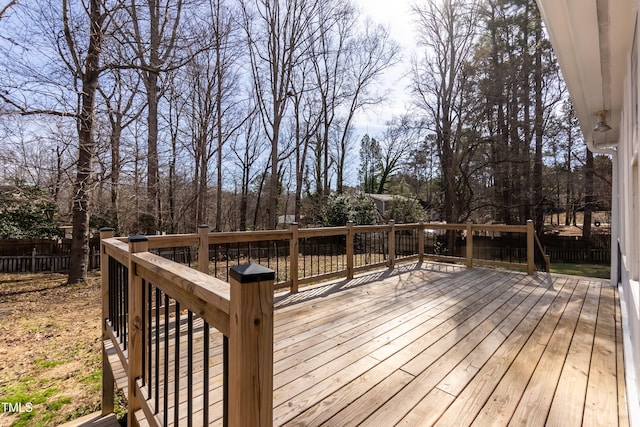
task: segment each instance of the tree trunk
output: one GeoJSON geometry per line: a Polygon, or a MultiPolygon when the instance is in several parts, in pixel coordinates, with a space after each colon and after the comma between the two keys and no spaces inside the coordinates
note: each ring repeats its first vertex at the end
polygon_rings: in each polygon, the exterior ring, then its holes
{"type": "Polygon", "coordinates": [[[582,234],[582,240],[589,241],[591,237],[591,228],[593,212],[595,211],[594,200],[594,160],[593,153],[588,149],[586,150],[585,173],[585,201],[584,216],[582,234]]]}
{"type": "Polygon", "coordinates": [[[111,120],[112,132],[110,137],[111,159],[111,186],[110,190],[112,218],[115,227],[118,228],[118,199],[119,187],[120,165],[120,143],[122,127],[122,114],[117,111],[116,117],[111,120]]]}
{"type": "MultiPolygon", "coordinates": [[[[150,71],[145,73],[145,86],[147,94],[147,107],[148,111],[147,122],[147,130],[148,134],[147,147],[147,214],[152,215],[154,219],[156,230],[160,230],[161,226],[160,201],[158,184],[159,184],[158,140],[158,99],[157,90],[158,74],[150,71]]],[[[153,233],[155,230],[146,230],[147,233],[153,233]]]]}
{"type": "Polygon", "coordinates": [[[279,184],[278,175],[278,159],[279,153],[278,149],[279,141],[279,131],[280,119],[276,112],[273,127],[273,136],[271,150],[271,175],[269,181],[269,197],[267,205],[267,228],[275,229],[277,225],[278,205],[278,182],[279,184]]]}
{"type": "MultiPolygon", "coordinates": [[[[90,33],[84,71],[81,76],[82,80],[81,109],[78,119],[79,151],[76,176],[74,186],[74,192],[72,222],[73,227],[70,254],[70,269],[67,283],[72,284],[86,281],[89,251],[89,189],[92,167],[92,162],[94,147],[93,134],[95,118],[95,95],[97,90],[98,80],[99,55],[101,50],[102,38],[102,26],[103,18],[101,14],[99,0],[90,0],[89,7],[90,33]]],[[[67,6],[66,0],[63,5],[67,6]]]]}
{"type": "Polygon", "coordinates": [[[543,74],[542,67],[542,27],[541,18],[538,13],[535,19],[535,38],[536,42],[535,59],[535,121],[534,125],[535,129],[535,151],[533,184],[534,188],[535,217],[534,222],[535,229],[538,236],[542,236],[544,227],[544,206],[543,183],[543,166],[542,162],[543,154],[543,116],[544,112],[542,86],[543,74]]]}

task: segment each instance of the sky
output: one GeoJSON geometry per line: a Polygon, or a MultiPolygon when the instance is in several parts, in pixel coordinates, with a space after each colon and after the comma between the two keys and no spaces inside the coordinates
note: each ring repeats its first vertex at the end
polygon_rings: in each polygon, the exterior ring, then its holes
{"type": "Polygon", "coordinates": [[[413,24],[410,17],[410,6],[413,0],[353,0],[361,9],[364,15],[369,15],[374,21],[386,26],[389,30],[392,38],[399,43],[402,49],[402,61],[392,69],[387,72],[383,78],[385,86],[392,90],[389,101],[385,105],[372,109],[365,114],[360,114],[356,122],[358,133],[366,132],[373,136],[380,136],[384,131],[386,122],[394,116],[405,112],[408,101],[407,91],[408,79],[404,76],[409,69],[411,54],[415,47],[413,24]]]}

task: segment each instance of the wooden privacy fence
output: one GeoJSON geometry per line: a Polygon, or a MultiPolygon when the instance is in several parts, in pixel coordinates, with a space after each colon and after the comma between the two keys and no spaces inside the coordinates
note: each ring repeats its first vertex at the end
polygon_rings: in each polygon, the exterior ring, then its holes
{"type": "Polygon", "coordinates": [[[576,249],[572,248],[550,248],[548,247],[546,251],[552,262],[581,263],[595,263],[608,264],[611,260],[611,253],[610,249],[592,248],[580,248],[576,249]]]}
{"type": "MultiPolygon", "coordinates": [[[[0,256],[0,273],[38,273],[42,272],[49,273],[56,273],[65,272],[69,271],[70,255],[48,255],[38,254],[34,247],[31,255],[23,256],[0,256]]],[[[89,256],[89,269],[96,269],[100,267],[100,254],[92,250],[89,256]]]]}

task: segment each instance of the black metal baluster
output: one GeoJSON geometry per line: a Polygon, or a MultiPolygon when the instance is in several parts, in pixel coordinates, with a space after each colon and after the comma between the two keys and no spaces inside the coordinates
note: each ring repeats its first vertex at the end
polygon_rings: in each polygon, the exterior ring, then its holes
{"type": "Polygon", "coordinates": [[[209,338],[210,332],[209,325],[205,320],[203,328],[203,338],[204,352],[203,359],[204,357],[203,370],[203,422],[203,426],[207,426],[209,423],[209,359],[210,355],[209,346],[209,338]]]}
{"type": "Polygon", "coordinates": [[[323,252],[323,257],[324,269],[323,273],[327,273],[327,262],[326,264],[327,258],[327,246],[326,242],[323,246],[322,244],[323,252]]]}
{"type": "Polygon", "coordinates": [[[148,382],[148,388],[147,399],[151,399],[152,381],[152,298],[153,286],[148,282],[147,303],[148,308],[147,315],[147,324],[149,329],[147,346],[148,346],[147,354],[148,360],[147,359],[148,382]]]}
{"type": "Polygon", "coordinates": [[[165,293],[164,296],[164,358],[163,365],[164,369],[163,400],[163,425],[168,426],[168,409],[169,377],[169,306],[170,302],[169,295],[165,293]]]}
{"type": "Polygon", "coordinates": [[[276,268],[276,277],[280,276],[279,275],[279,256],[277,242],[275,242],[274,245],[275,250],[276,268]]]}
{"type": "Polygon", "coordinates": [[[283,280],[288,280],[292,275],[292,273],[288,269],[290,265],[291,249],[289,242],[285,242],[287,243],[283,243],[283,249],[285,252],[285,279],[283,280]]]}
{"type": "Polygon", "coordinates": [[[271,256],[270,245],[270,241],[268,241],[266,242],[267,256],[267,266],[270,266],[271,256]]]}
{"type": "Polygon", "coordinates": [[[145,312],[146,294],[147,291],[146,280],[143,279],[142,282],[142,342],[142,374],[141,379],[143,388],[146,384],[146,375],[145,371],[146,355],[146,351],[147,329],[145,312]]]}
{"type": "MultiPolygon", "coordinates": [[[[176,299],[175,306],[175,325],[174,340],[175,344],[174,361],[174,425],[178,427],[179,417],[179,404],[180,400],[179,397],[180,359],[180,304],[176,299]]],[[[188,370],[191,371],[191,365],[188,365],[188,370]]]]}
{"type": "Polygon", "coordinates": [[[370,233],[366,232],[368,233],[364,233],[363,238],[364,236],[364,254],[363,252],[364,257],[362,259],[362,265],[367,265],[367,257],[369,257],[369,259],[373,256],[371,252],[372,252],[370,248],[370,233]]]}
{"type": "Polygon", "coordinates": [[[109,255],[108,260],[108,273],[109,277],[108,288],[109,291],[108,296],[108,319],[112,324],[113,318],[113,312],[112,314],[113,306],[113,295],[114,291],[113,287],[114,277],[113,260],[109,255]]]}
{"type": "Polygon", "coordinates": [[[226,254],[225,259],[226,257],[226,274],[225,281],[228,282],[229,282],[229,243],[225,244],[226,254]]]}
{"type": "MultiPolygon", "coordinates": [[[[188,368],[187,376],[188,384],[187,409],[188,419],[187,423],[188,427],[192,427],[193,399],[193,370],[188,368]]],[[[193,314],[189,309],[188,314],[188,337],[187,341],[188,349],[188,359],[187,366],[192,367],[193,365],[193,314]]]]}
{"type": "Polygon", "coordinates": [[[113,330],[115,334],[119,337],[118,321],[119,299],[119,288],[121,281],[119,270],[114,263],[114,280],[113,284],[112,311],[112,316],[111,321],[113,330]]]}
{"type": "Polygon", "coordinates": [[[159,381],[160,361],[159,354],[160,356],[160,316],[161,296],[161,292],[159,288],[155,288],[155,295],[156,299],[155,310],[156,314],[155,333],[155,385],[156,383],[155,392],[155,414],[159,413],[159,391],[160,385],[159,381]]]}
{"type": "Polygon", "coordinates": [[[310,276],[313,276],[313,266],[314,244],[312,243],[310,243],[310,264],[310,276]]]}
{"type": "Polygon", "coordinates": [[[220,246],[216,244],[215,246],[214,244],[214,277],[218,278],[218,246],[220,246]]]}
{"type": "Polygon", "coordinates": [[[123,302],[124,300],[123,307],[123,317],[122,321],[123,331],[123,349],[127,351],[128,343],[127,335],[128,329],[128,314],[129,316],[128,307],[129,307],[128,302],[128,276],[123,291],[124,295],[123,302]]]}
{"type": "Polygon", "coordinates": [[[120,286],[119,302],[119,314],[118,319],[119,319],[118,323],[119,327],[119,338],[121,339],[121,343],[125,343],[124,344],[126,350],[126,340],[122,338],[125,332],[124,324],[126,320],[126,316],[124,295],[126,290],[125,285],[125,278],[124,269],[121,268],[121,276],[122,278],[120,286]]]}
{"type": "Polygon", "coordinates": [[[116,329],[118,333],[118,337],[122,344],[122,331],[123,309],[123,300],[124,278],[123,269],[120,265],[119,272],[119,281],[117,285],[117,289],[118,289],[116,305],[117,305],[117,327],[116,329]]]}
{"type": "Polygon", "coordinates": [[[228,427],[229,401],[229,389],[228,391],[229,383],[229,340],[227,336],[223,334],[223,427],[228,427]]]}
{"type": "Polygon", "coordinates": [[[122,303],[122,289],[124,285],[122,275],[122,268],[119,268],[118,276],[119,276],[117,285],[116,286],[116,322],[115,329],[119,339],[122,343],[121,329],[122,303]]]}

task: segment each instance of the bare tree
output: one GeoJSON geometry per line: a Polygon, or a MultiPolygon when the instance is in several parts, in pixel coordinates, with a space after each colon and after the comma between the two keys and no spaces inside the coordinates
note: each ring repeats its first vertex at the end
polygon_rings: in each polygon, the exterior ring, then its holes
{"type": "Polygon", "coordinates": [[[100,63],[100,54],[104,31],[105,15],[102,3],[98,0],[90,0],[88,9],[89,37],[86,53],[83,57],[72,36],[73,27],[69,19],[68,0],[63,0],[63,18],[65,39],[70,53],[75,72],[81,82],[80,109],[77,117],[79,142],[79,151],[75,184],[75,195],[73,203],[72,238],[70,257],[70,269],[68,277],[68,284],[86,280],[89,250],[88,240],[89,230],[89,216],[88,189],[91,177],[94,141],[93,137],[95,118],[95,97],[97,92],[100,63]]]}
{"type": "Polygon", "coordinates": [[[295,174],[294,216],[296,221],[300,220],[303,186],[308,163],[307,158],[312,139],[318,128],[321,115],[318,114],[317,101],[315,86],[306,87],[310,84],[308,76],[309,68],[302,66],[297,70],[297,74],[292,86],[293,94],[293,121],[294,155],[295,155],[293,167],[295,174]]]}
{"type": "MultiPolygon", "coordinates": [[[[48,50],[42,54],[52,57],[57,52],[57,64],[63,64],[57,70],[57,74],[47,76],[46,72],[38,71],[33,63],[25,63],[22,58],[11,55],[8,59],[16,62],[12,68],[19,66],[29,70],[30,75],[38,77],[37,83],[27,91],[10,90],[0,95],[3,100],[24,115],[50,115],[75,118],[78,136],[78,150],[72,207],[72,222],[73,226],[68,283],[75,283],[86,280],[89,250],[88,240],[89,226],[89,195],[92,176],[92,166],[94,146],[95,99],[100,71],[100,55],[107,23],[105,6],[100,0],[90,0],[80,8],[72,8],[69,0],[63,0],[59,8],[55,5],[43,2],[35,9],[28,11],[33,14],[31,22],[38,22],[36,16],[48,22],[39,35],[48,35],[51,39],[39,40],[28,48],[34,49],[41,47],[48,50]],[[70,87],[58,84],[55,80],[62,75],[70,87]],[[34,97],[37,92],[43,95],[43,99],[39,99],[41,107],[36,105],[34,97]],[[70,103],[69,93],[76,93],[75,103],[70,103]],[[48,45],[48,41],[54,41],[54,46],[48,45]],[[57,15],[56,19],[50,19],[57,15]],[[84,32],[78,30],[84,28],[84,32]]],[[[20,50],[27,49],[27,45],[22,45],[20,50]]],[[[32,55],[29,60],[36,61],[32,55]]]]}
{"type": "MultiPolygon", "coordinates": [[[[239,135],[231,141],[231,150],[236,164],[241,170],[240,188],[239,221],[239,228],[242,232],[247,229],[247,220],[249,213],[249,196],[251,183],[256,180],[258,174],[256,170],[262,154],[268,148],[260,130],[261,128],[257,112],[257,108],[249,110],[247,115],[248,119],[244,122],[243,135],[239,135]]],[[[258,198],[255,210],[257,212],[260,202],[260,192],[258,192],[258,198]]],[[[257,219],[254,219],[254,227],[255,229],[257,219]]],[[[268,167],[269,166],[265,166],[265,171],[268,167]]],[[[266,176],[263,172],[262,177],[266,176]]]]}
{"type": "Polygon", "coordinates": [[[176,66],[174,56],[179,35],[179,28],[183,12],[183,0],[148,0],[144,6],[140,6],[135,0],[131,0],[128,8],[131,18],[132,29],[123,28],[124,36],[135,53],[138,66],[146,92],[147,106],[147,212],[155,217],[157,230],[162,226],[162,212],[159,188],[158,129],[158,107],[161,91],[159,85],[161,73],[176,66]]]}
{"type": "Polygon", "coordinates": [[[268,201],[266,212],[272,227],[276,225],[278,206],[279,182],[280,139],[281,128],[288,104],[289,97],[293,95],[292,82],[295,68],[306,54],[301,48],[309,36],[308,28],[312,18],[319,10],[321,2],[317,0],[241,0],[243,26],[246,32],[252,77],[261,119],[267,137],[271,144],[270,156],[271,170],[268,186],[268,201]]]}
{"type": "Polygon", "coordinates": [[[222,231],[222,219],[223,207],[222,203],[223,183],[223,151],[224,147],[246,119],[240,116],[235,95],[238,91],[238,62],[242,55],[233,11],[220,0],[212,0],[210,4],[211,14],[213,18],[210,30],[211,34],[211,44],[214,54],[213,70],[215,74],[215,118],[217,154],[216,164],[217,174],[216,210],[215,231],[222,231]]]}
{"type": "Polygon", "coordinates": [[[0,10],[0,19],[1,19],[8,13],[10,9],[18,3],[18,0],[11,0],[4,6],[0,10]]]}
{"type": "Polygon", "coordinates": [[[474,0],[445,0],[438,2],[429,0],[425,3],[414,5],[412,9],[418,26],[419,42],[424,49],[424,58],[414,60],[412,90],[416,107],[423,111],[435,137],[435,143],[440,161],[444,189],[444,219],[449,222],[460,221],[461,209],[458,196],[459,168],[466,156],[471,134],[469,128],[474,110],[472,103],[472,83],[470,77],[470,63],[473,57],[478,27],[478,2],[474,0]]]}
{"type": "Polygon", "coordinates": [[[122,168],[121,149],[122,132],[129,126],[139,119],[144,109],[134,103],[138,94],[139,78],[137,73],[133,74],[128,70],[114,68],[109,71],[108,79],[104,79],[98,88],[100,94],[105,104],[107,117],[110,128],[109,143],[111,164],[109,177],[110,185],[110,219],[114,227],[118,227],[119,219],[119,192],[121,168],[122,168]]]}
{"type": "Polygon", "coordinates": [[[367,107],[379,104],[384,101],[386,94],[376,92],[375,84],[382,76],[385,71],[396,64],[400,59],[400,46],[392,40],[387,29],[366,19],[363,31],[350,41],[348,61],[345,67],[347,78],[345,89],[345,95],[346,112],[343,114],[339,133],[336,144],[337,162],[337,191],[342,193],[346,155],[349,150],[350,137],[352,130],[352,125],[357,113],[367,107]]]}
{"type": "Polygon", "coordinates": [[[417,147],[421,139],[421,128],[413,126],[408,116],[401,117],[395,117],[392,121],[387,124],[387,129],[380,145],[380,162],[381,170],[379,174],[377,193],[383,194],[391,176],[401,168],[402,162],[411,151],[417,147]]]}

